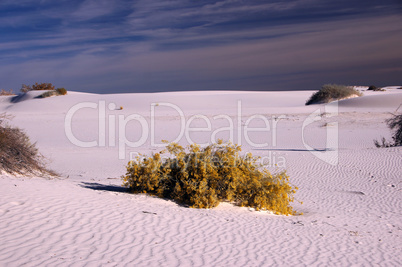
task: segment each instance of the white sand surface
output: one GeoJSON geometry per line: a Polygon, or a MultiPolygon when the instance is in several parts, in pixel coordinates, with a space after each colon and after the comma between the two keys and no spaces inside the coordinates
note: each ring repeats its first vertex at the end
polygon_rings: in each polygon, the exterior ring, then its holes
{"type": "Polygon", "coordinates": [[[8,96],[0,97],[0,113],[6,112],[14,117],[10,123],[24,129],[48,161],[48,166],[60,174],[60,178],[0,176],[0,266],[402,266],[402,147],[376,148],[372,140],[392,137],[385,120],[402,111],[402,90],[396,85],[383,92],[363,91],[364,96],[335,102],[331,107],[338,107],[336,113],[326,105],[303,105],[314,91],[276,92],[180,92],[145,94],[126,94],[104,95],[70,92],[65,96],[37,99],[37,92],[31,92],[17,99],[8,96]],[[128,194],[121,185],[121,179],[130,156],[140,152],[149,155],[160,150],[157,146],[163,138],[173,142],[180,134],[184,122],[185,129],[208,126],[207,121],[211,123],[210,130],[189,132],[177,140],[181,144],[186,145],[192,142],[211,143],[211,136],[242,144],[242,153],[250,152],[263,158],[272,172],[287,170],[291,184],[299,187],[293,207],[304,215],[294,216],[280,216],[223,203],[213,209],[190,209],[174,202],[145,195],[128,194]],[[72,143],[66,132],[66,117],[72,115],[71,130],[77,140],[98,143],[93,147],[80,147],[72,143]],[[143,121],[132,120],[121,128],[119,116],[123,119],[134,114],[143,121]],[[85,103],[97,107],[83,107],[72,114],[71,107],[85,103]],[[138,147],[125,145],[124,138],[132,142],[138,141],[145,137],[138,147]],[[269,129],[244,133],[245,127],[266,128],[268,123],[269,129]],[[336,137],[337,142],[328,145],[327,136],[336,137]],[[233,132],[221,130],[230,126],[230,120],[233,124],[233,132]],[[122,148],[124,159],[118,159],[122,148]],[[337,164],[331,163],[335,156],[337,164]]]}

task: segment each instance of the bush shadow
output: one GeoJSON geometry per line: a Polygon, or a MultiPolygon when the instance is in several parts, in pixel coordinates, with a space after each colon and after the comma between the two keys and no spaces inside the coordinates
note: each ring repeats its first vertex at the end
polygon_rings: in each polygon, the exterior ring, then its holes
{"type": "Polygon", "coordinates": [[[129,189],[122,186],[112,185],[107,185],[98,183],[82,182],[83,183],[79,184],[81,187],[94,190],[101,191],[117,192],[124,193],[129,193],[129,189]]]}

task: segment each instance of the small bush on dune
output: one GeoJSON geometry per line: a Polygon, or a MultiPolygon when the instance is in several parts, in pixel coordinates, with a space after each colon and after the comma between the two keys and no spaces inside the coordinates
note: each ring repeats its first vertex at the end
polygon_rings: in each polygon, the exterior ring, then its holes
{"type": "Polygon", "coordinates": [[[322,86],[322,87],[318,92],[314,93],[306,103],[306,105],[315,104],[328,103],[332,101],[343,99],[350,97],[355,95],[360,96],[363,94],[361,93],[350,86],[331,84],[327,84],[322,86]]]}
{"type": "Polygon", "coordinates": [[[0,96],[7,96],[16,95],[12,92],[14,91],[11,89],[8,91],[7,91],[3,89],[1,89],[0,94],[0,96]]]}
{"type": "Polygon", "coordinates": [[[38,174],[38,173],[50,175],[54,175],[56,174],[46,169],[43,162],[43,157],[39,154],[35,144],[31,144],[29,138],[23,131],[18,128],[13,128],[4,122],[10,118],[4,114],[0,114],[0,171],[4,171],[11,174],[38,174]]]}
{"type": "Polygon", "coordinates": [[[33,90],[44,90],[48,91],[37,97],[41,98],[45,98],[53,96],[65,95],[67,94],[67,90],[64,88],[59,88],[55,89],[55,86],[51,83],[36,83],[33,85],[32,86],[23,84],[21,90],[21,92],[26,93],[33,90]]]}
{"type": "Polygon", "coordinates": [[[394,115],[394,117],[387,120],[386,119],[387,126],[392,130],[396,129],[392,137],[393,142],[389,142],[384,138],[382,138],[381,143],[379,141],[375,140],[374,141],[375,146],[379,148],[380,147],[389,147],[402,146],[402,114],[400,115],[394,115]]]}
{"type": "Polygon", "coordinates": [[[378,87],[377,87],[373,85],[372,85],[366,90],[377,91],[387,91],[385,89],[378,87]]]}
{"type": "Polygon", "coordinates": [[[44,93],[39,96],[41,98],[45,98],[49,97],[54,96],[66,95],[67,94],[67,90],[64,88],[57,88],[57,89],[52,91],[48,91],[44,93]]]}
{"type": "Polygon", "coordinates": [[[50,83],[34,83],[36,84],[32,85],[32,90],[55,90],[55,86],[50,83]]]}
{"type": "Polygon", "coordinates": [[[32,90],[32,87],[29,85],[22,84],[22,86],[20,90],[22,93],[26,93],[32,90]]]}
{"type": "Polygon", "coordinates": [[[51,83],[36,83],[33,85],[32,86],[23,84],[21,90],[21,92],[25,93],[34,90],[55,90],[55,86],[51,83]]]}
{"type": "Polygon", "coordinates": [[[57,92],[55,91],[48,91],[44,93],[37,97],[40,98],[45,98],[53,96],[56,96],[57,94],[57,92]]]}
{"type": "Polygon", "coordinates": [[[223,144],[220,140],[218,143],[202,148],[194,144],[188,147],[188,151],[174,142],[166,146],[171,157],[162,158],[163,151],[150,157],[129,162],[126,174],[123,178],[123,185],[129,188],[133,193],[146,193],[160,197],[171,199],[194,208],[211,208],[216,206],[222,201],[229,201],[241,206],[253,207],[257,210],[270,210],[278,214],[292,215],[296,213],[289,204],[293,201],[293,195],[296,189],[289,185],[288,177],[285,172],[273,175],[265,169],[261,170],[257,163],[258,159],[249,154],[245,156],[239,156],[240,146],[229,144],[223,144]]]}
{"type": "Polygon", "coordinates": [[[59,95],[66,95],[67,94],[67,90],[64,88],[57,88],[56,91],[58,94],[59,95]]]}

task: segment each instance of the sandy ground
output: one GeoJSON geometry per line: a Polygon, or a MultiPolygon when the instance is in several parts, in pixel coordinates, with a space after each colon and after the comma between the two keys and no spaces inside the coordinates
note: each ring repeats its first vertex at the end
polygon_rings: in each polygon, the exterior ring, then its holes
{"type": "Polygon", "coordinates": [[[71,92],[66,96],[37,99],[37,92],[31,92],[19,98],[0,97],[0,111],[15,116],[10,123],[24,129],[48,161],[48,166],[60,174],[60,178],[0,176],[0,266],[257,266],[324,266],[400,266],[402,262],[402,205],[401,199],[402,147],[376,149],[372,140],[384,137],[390,139],[391,133],[384,121],[394,114],[402,112],[402,90],[393,87],[384,92],[369,92],[362,88],[364,97],[343,100],[331,105],[303,105],[313,91],[287,92],[180,92],[149,94],[100,95],[71,92]],[[286,169],[292,184],[299,187],[293,207],[304,215],[296,216],[280,216],[222,203],[217,208],[205,210],[183,207],[174,202],[145,195],[128,194],[121,185],[121,175],[125,174],[125,167],[131,156],[141,153],[149,155],[162,149],[159,145],[163,139],[186,145],[192,142],[209,143],[219,138],[241,144],[244,153],[250,152],[263,158],[267,168],[273,172],[286,169]]]}

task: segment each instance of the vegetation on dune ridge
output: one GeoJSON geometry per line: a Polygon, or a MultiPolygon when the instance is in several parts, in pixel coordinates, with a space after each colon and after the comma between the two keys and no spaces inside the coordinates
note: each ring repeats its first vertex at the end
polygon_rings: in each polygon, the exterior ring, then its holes
{"type": "Polygon", "coordinates": [[[51,83],[36,83],[33,85],[27,85],[23,84],[21,89],[20,90],[21,92],[26,93],[30,91],[48,91],[42,94],[43,95],[38,96],[38,98],[45,98],[53,96],[67,95],[67,90],[64,88],[59,88],[55,89],[55,86],[51,83]]]}
{"type": "Polygon", "coordinates": [[[366,90],[375,91],[386,91],[386,90],[380,87],[377,87],[373,85],[372,85],[366,90]]]}
{"type": "Polygon", "coordinates": [[[55,90],[55,86],[51,83],[37,83],[36,81],[36,83],[31,86],[32,85],[27,85],[23,84],[21,89],[19,90],[24,93],[34,90],[55,90]]]}
{"type": "Polygon", "coordinates": [[[5,122],[11,118],[5,114],[0,114],[0,173],[3,171],[10,174],[19,174],[23,175],[32,174],[42,174],[54,176],[55,173],[45,168],[43,156],[40,155],[35,145],[31,143],[28,136],[21,129],[10,126],[5,122]]]}
{"type": "Polygon", "coordinates": [[[66,95],[67,94],[67,90],[63,87],[61,88],[57,88],[56,91],[59,95],[66,95]]]}
{"type": "Polygon", "coordinates": [[[149,157],[138,157],[136,161],[132,161],[128,163],[126,175],[122,177],[124,186],[128,187],[133,193],[146,193],[163,198],[171,199],[194,208],[210,208],[215,207],[222,201],[227,201],[242,206],[252,207],[258,210],[270,210],[277,214],[292,215],[296,214],[290,204],[294,199],[293,195],[297,189],[289,184],[289,178],[285,172],[273,175],[267,169],[262,169],[258,163],[258,158],[254,157],[250,153],[244,156],[239,155],[241,147],[230,143],[225,144],[220,140],[217,144],[213,144],[203,148],[195,144],[190,145],[187,150],[176,143],[171,143],[166,146],[166,150],[149,157]],[[161,156],[168,152],[170,156],[161,156]]]}
{"type": "Polygon", "coordinates": [[[0,94],[0,96],[9,96],[16,95],[12,92],[14,91],[11,89],[8,91],[7,91],[3,89],[1,89],[0,94]]]}
{"type": "Polygon", "coordinates": [[[40,95],[39,98],[45,98],[49,97],[54,96],[66,95],[67,94],[67,90],[64,88],[57,88],[57,89],[52,91],[48,91],[40,95]]]}
{"type": "Polygon", "coordinates": [[[306,105],[317,104],[328,103],[334,101],[343,99],[354,96],[362,96],[362,93],[356,90],[352,87],[350,86],[331,84],[327,84],[322,86],[322,87],[319,91],[314,93],[306,103],[306,105]]]}

